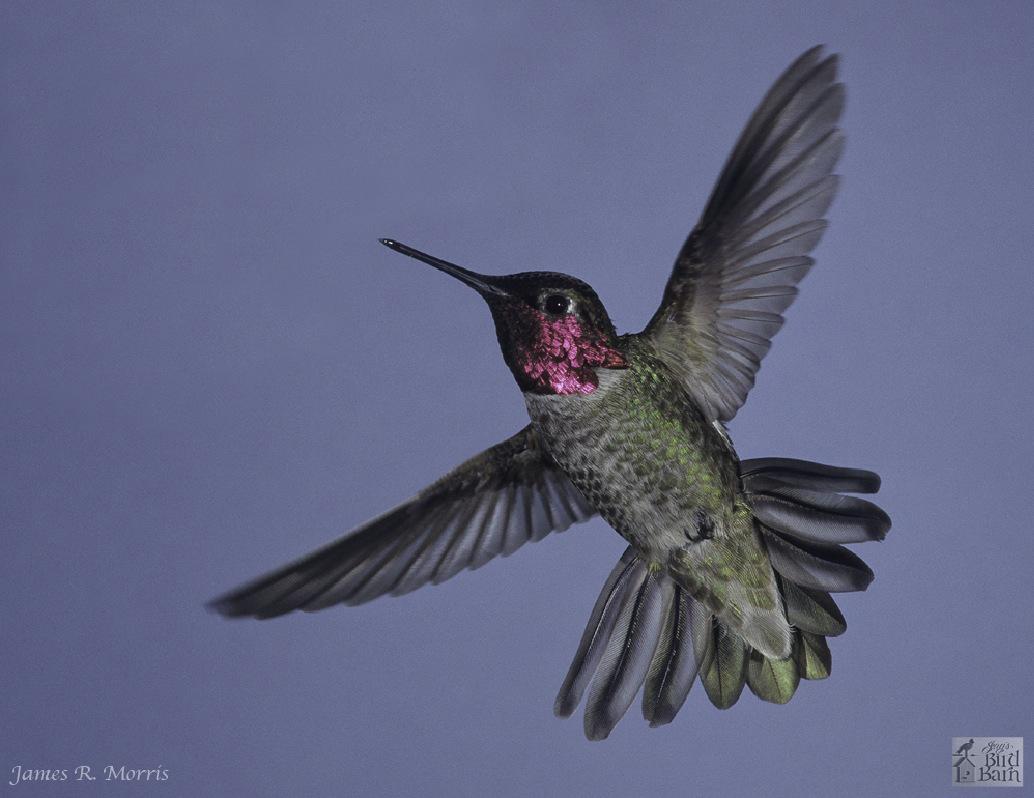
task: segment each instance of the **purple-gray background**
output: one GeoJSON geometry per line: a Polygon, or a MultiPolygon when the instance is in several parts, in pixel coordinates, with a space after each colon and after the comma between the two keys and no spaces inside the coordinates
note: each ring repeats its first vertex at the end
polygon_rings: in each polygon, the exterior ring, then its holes
{"type": "Polygon", "coordinates": [[[952,735],[1024,735],[1032,742],[1031,413],[1034,89],[1030,54],[1034,14],[1029,3],[754,3],[481,3],[4,3],[0,10],[0,524],[0,779],[14,768],[167,768],[169,781],[147,785],[20,785],[25,795],[287,795],[945,795],[952,735]],[[815,42],[842,53],[848,96],[844,181],[819,258],[732,431],[742,456],[795,456],[879,470],[894,528],[886,543],[858,547],[878,575],[868,593],[841,597],[850,630],[832,643],[834,674],[778,708],[747,695],[731,711],[715,711],[697,686],[673,725],[650,731],[634,707],[606,743],[586,743],[578,720],[557,721],[550,709],[593,601],[624,543],[598,520],[406,598],[265,622],[228,622],[203,610],[206,599],[345,532],[526,423],[522,400],[500,358],[486,307],[470,290],[377,244],[386,235],[487,273],[556,268],[590,281],[622,330],[639,330],[654,310],[671,263],[750,111],[783,67],[815,42]]]}

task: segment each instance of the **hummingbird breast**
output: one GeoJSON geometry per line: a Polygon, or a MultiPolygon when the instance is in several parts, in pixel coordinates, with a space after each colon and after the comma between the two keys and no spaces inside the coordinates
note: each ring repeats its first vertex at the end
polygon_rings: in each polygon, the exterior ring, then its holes
{"type": "Polygon", "coordinates": [[[703,417],[677,379],[647,353],[631,349],[628,369],[599,369],[599,388],[590,394],[573,396],[525,395],[529,412],[548,451],[605,519],[641,551],[663,561],[673,549],[731,531],[740,494],[735,452],[721,433],[703,417]]]}
{"type": "Polygon", "coordinates": [[[599,369],[599,386],[593,393],[564,396],[525,393],[527,407],[545,448],[603,518],[654,567],[665,567],[694,598],[705,603],[723,621],[766,655],[785,656],[789,649],[789,634],[766,550],[740,486],[737,456],[725,433],[704,417],[678,379],[638,342],[626,339],[628,369],[599,369]]]}

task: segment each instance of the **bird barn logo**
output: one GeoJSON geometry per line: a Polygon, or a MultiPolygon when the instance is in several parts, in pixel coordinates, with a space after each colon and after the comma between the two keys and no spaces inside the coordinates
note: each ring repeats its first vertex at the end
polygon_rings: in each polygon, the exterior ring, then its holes
{"type": "Polygon", "coordinates": [[[1023,737],[980,737],[974,738],[956,737],[952,739],[952,786],[1010,786],[1023,787],[1023,737]]]}

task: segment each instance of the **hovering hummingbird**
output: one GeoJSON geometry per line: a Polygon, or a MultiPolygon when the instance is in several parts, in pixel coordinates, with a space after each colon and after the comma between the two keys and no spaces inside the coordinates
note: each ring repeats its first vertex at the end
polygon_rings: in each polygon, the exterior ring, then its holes
{"type": "Polygon", "coordinates": [[[866,589],[874,573],[842,544],[883,539],[891,520],[878,506],[848,493],[875,493],[881,483],[876,473],[784,458],[739,459],[724,426],[742,405],[799,282],[807,274],[839,181],[832,172],[845,140],[837,125],[844,101],[844,87],[836,81],[837,60],[817,47],[803,54],[775,83],[749,121],[719,178],[702,216],[679,252],[657,311],[641,333],[619,335],[592,287],[560,272],[528,272],[502,276],[481,275],[386,238],[383,245],[435,267],[478,291],[490,309],[504,359],[524,395],[531,422],[517,434],[470,459],[407,501],[327,545],[214,601],[211,607],[226,616],[266,618],[343,603],[352,605],[434,584],[599,514],[630,544],[603,586],[553,709],[560,716],[571,716],[591,682],[583,724],[588,739],[606,738],[642,688],[644,717],[654,726],[672,721],[698,676],[711,703],[723,709],[736,703],[745,684],[763,700],[784,704],[803,679],[825,679],[832,663],[826,638],[845,632],[845,621],[829,593],[866,589]]]}

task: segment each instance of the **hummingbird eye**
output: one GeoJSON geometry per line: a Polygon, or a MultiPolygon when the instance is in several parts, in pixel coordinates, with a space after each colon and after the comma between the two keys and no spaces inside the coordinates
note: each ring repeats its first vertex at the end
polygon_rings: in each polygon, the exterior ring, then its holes
{"type": "Polygon", "coordinates": [[[570,300],[566,295],[558,293],[550,293],[541,299],[541,309],[546,313],[550,315],[559,316],[567,313],[570,309],[570,300]]]}

